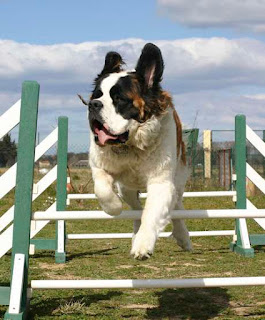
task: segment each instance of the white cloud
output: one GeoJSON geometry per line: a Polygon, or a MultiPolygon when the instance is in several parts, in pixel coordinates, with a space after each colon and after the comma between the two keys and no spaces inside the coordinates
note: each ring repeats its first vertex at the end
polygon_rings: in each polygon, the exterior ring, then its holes
{"type": "MultiPolygon", "coordinates": [[[[169,41],[165,40],[154,41],[162,50],[166,66],[164,75],[163,86],[173,94],[185,123],[192,125],[197,110],[199,109],[198,125],[202,128],[209,128],[215,126],[224,127],[233,127],[233,118],[236,113],[242,112],[248,114],[254,126],[260,122],[260,118],[265,116],[263,112],[263,101],[253,98],[253,87],[255,95],[264,94],[264,90],[259,89],[265,85],[265,43],[256,40],[216,38],[203,39],[199,38],[186,39],[169,41]]],[[[42,132],[49,132],[56,123],[57,116],[69,115],[71,134],[87,134],[87,127],[86,110],[75,94],[80,93],[85,97],[89,95],[94,78],[102,69],[105,55],[109,50],[119,51],[127,63],[128,70],[133,68],[146,41],[139,39],[125,39],[125,40],[105,42],[90,42],[78,44],[34,45],[5,40],[0,41],[0,114],[19,99],[22,80],[36,79],[41,85],[39,127],[42,132]]]]}
{"type": "Polygon", "coordinates": [[[212,0],[158,0],[158,8],[159,12],[184,25],[190,27],[206,28],[211,27],[234,28],[240,30],[251,30],[257,32],[265,32],[265,0],[224,0],[220,1],[212,0]]]}

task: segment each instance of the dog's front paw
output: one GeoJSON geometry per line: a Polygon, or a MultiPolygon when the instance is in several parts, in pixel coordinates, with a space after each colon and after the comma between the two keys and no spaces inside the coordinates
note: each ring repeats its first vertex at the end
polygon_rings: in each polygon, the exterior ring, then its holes
{"type": "Polygon", "coordinates": [[[119,215],[122,211],[122,203],[118,196],[114,195],[109,201],[103,201],[105,202],[100,201],[100,204],[104,212],[105,211],[107,214],[112,215],[119,215]]]}
{"type": "Polygon", "coordinates": [[[150,258],[153,253],[156,239],[156,235],[155,234],[151,232],[147,232],[139,231],[134,237],[131,251],[131,255],[136,259],[140,260],[144,260],[150,258]]]}

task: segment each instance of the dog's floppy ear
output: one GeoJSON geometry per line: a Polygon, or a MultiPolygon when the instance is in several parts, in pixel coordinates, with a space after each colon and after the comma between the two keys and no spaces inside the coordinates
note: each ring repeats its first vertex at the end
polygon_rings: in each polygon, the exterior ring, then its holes
{"type": "Polygon", "coordinates": [[[119,53],[112,51],[106,54],[105,60],[105,64],[103,69],[100,75],[99,76],[109,73],[112,73],[121,71],[121,67],[124,62],[122,58],[119,53]]]}
{"type": "Polygon", "coordinates": [[[155,45],[151,43],[147,43],[144,47],[142,51],[141,55],[137,63],[136,69],[136,73],[139,80],[144,84],[145,88],[149,89],[158,84],[162,80],[162,76],[164,68],[164,64],[161,52],[159,48],[155,45]]]}

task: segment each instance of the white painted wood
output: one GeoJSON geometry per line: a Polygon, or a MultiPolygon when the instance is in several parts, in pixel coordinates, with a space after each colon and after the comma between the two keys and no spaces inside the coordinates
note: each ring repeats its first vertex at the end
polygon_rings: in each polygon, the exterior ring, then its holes
{"type": "Polygon", "coordinates": [[[57,227],[58,227],[57,231],[58,239],[57,239],[58,241],[57,246],[58,244],[57,251],[59,253],[63,253],[64,251],[65,235],[64,220],[59,220],[58,223],[57,227]]]}
{"type": "MultiPolygon", "coordinates": [[[[2,175],[0,177],[0,199],[6,195],[11,189],[15,187],[16,179],[16,172],[17,164],[14,164],[13,166],[2,175]]],[[[57,142],[58,136],[58,128],[57,128],[51,132],[36,148],[35,153],[35,161],[36,161],[47,151],[57,142]]]]}
{"type": "Polygon", "coordinates": [[[246,174],[249,179],[265,194],[265,180],[250,166],[247,162],[246,167],[246,174]]]}
{"type": "MultiPolygon", "coordinates": [[[[223,197],[232,196],[230,197],[236,196],[236,191],[204,191],[202,192],[184,192],[183,198],[184,197],[223,197]]],[[[72,200],[75,199],[96,199],[96,198],[95,194],[68,194],[68,199],[72,200]]],[[[141,199],[142,198],[146,198],[147,194],[148,193],[143,193],[139,195],[141,199]]]]}
{"type": "Polygon", "coordinates": [[[242,247],[246,249],[247,249],[251,248],[249,240],[248,227],[247,229],[246,219],[242,218],[238,219],[239,223],[240,235],[241,235],[242,247]]]}
{"type": "MultiPolygon", "coordinates": [[[[127,210],[116,216],[111,216],[107,214],[103,211],[52,211],[48,213],[47,212],[39,211],[35,212],[32,216],[32,220],[82,220],[103,219],[118,220],[123,219],[127,220],[134,219],[140,219],[142,211],[132,210],[127,210]]],[[[171,219],[205,219],[212,218],[210,219],[219,218],[265,218],[265,209],[250,210],[244,209],[217,209],[213,210],[173,210],[171,213],[171,219]]]]}
{"type": "Polygon", "coordinates": [[[58,128],[56,128],[38,145],[37,146],[35,152],[35,161],[36,161],[47,151],[57,142],[58,138],[58,128]]]}
{"type": "MultiPolygon", "coordinates": [[[[0,258],[4,255],[12,248],[13,232],[13,225],[12,223],[0,236],[0,244],[1,242],[0,249],[0,258]]],[[[49,223],[49,220],[45,220],[47,221],[36,221],[36,228],[33,230],[31,230],[30,237],[31,239],[41,230],[49,223]]],[[[48,212],[56,210],[56,202],[50,206],[46,211],[48,214],[48,212]]]]}
{"type": "Polygon", "coordinates": [[[31,230],[37,229],[36,228],[36,222],[37,221],[33,220],[31,222],[31,230]]]}
{"type": "MultiPolygon", "coordinates": [[[[254,218],[254,219],[260,226],[262,228],[265,230],[265,219],[259,218],[254,218]]],[[[250,200],[247,199],[247,209],[253,210],[257,210],[257,208],[252,204],[250,200]]]]}
{"type": "Polygon", "coordinates": [[[21,100],[19,100],[3,114],[0,117],[0,139],[15,127],[20,121],[20,114],[21,100]]]}
{"type": "MultiPolygon", "coordinates": [[[[33,201],[45,191],[57,178],[57,166],[54,166],[40,181],[36,184],[38,189],[38,194],[33,194],[32,198],[32,202],[33,201]]],[[[6,228],[13,220],[14,216],[14,206],[12,206],[9,210],[0,217],[0,232],[6,228]]],[[[0,235],[0,244],[1,242],[1,236],[3,235],[0,235]]],[[[0,247],[0,251],[1,253],[1,249],[0,247]]],[[[0,256],[1,258],[1,254],[0,252],[0,256]]]]}
{"type": "Polygon", "coordinates": [[[122,289],[127,288],[182,288],[205,287],[219,287],[242,286],[247,286],[254,285],[256,286],[265,285],[265,277],[227,277],[223,278],[202,278],[180,279],[158,279],[114,280],[31,280],[31,287],[34,291],[34,289],[103,289],[118,288],[122,289]]]}
{"type": "MultiPolygon", "coordinates": [[[[0,232],[1,232],[13,221],[14,213],[14,206],[13,206],[7,210],[0,218],[0,232]]],[[[1,234],[0,236],[0,244],[1,242],[1,234]]]]}
{"type": "Polygon", "coordinates": [[[249,142],[265,157],[265,142],[250,128],[247,124],[246,127],[246,137],[249,142]]]}
{"type": "Polygon", "coordinates": [[[15,254],[13,270],[11,288],[10,294],[9,311],[7,311],[11,314],[19,314],[20,312],[20,305],[22,296],[23,282],[24,275],[25,255],[23,254],[15,254]]]}
{"type": "MultiPolygon", "coordinates": [[[[40,220],[41,221],[36,221],[36,228],[30,232],[30,237],[31,239],[37,235],[49,222],[49,220],[42,221],[40,220]]],[[[56,210],[56,202],[54,202],[46,211],[47,213],[52,212],[55,210],[56,210]]]]}
{"type": "MultiPolygon", "coordinates": [[[[75,240],[80,239],[78,240],[95,239],[128,239],[132,238],[133,234],[133,233],[101,233],[97,234],[67,234],[67,239],[70,240],[75,240]]],[[[193,231],[189,232],[190,237],[215,236],[231,236],[235,234],[235,230],[223,230],[217,231],[219,230],[215,231],[193,231]]],[[[159,235],[160,238],[164,238],[172,236],[172,232],[161,232],[159,235]]]]}
{"type": "Polygon", "coordinates": [[[34,244],[30,244],[29,251],[29,255],[34,255],[35,253],[35,245],[34,244]]]}
{"type": "Polygon", "coordinates": [[[33,186],[33,194],[38,194],[38,188],[37,184],[34,183],[33,186]]]}

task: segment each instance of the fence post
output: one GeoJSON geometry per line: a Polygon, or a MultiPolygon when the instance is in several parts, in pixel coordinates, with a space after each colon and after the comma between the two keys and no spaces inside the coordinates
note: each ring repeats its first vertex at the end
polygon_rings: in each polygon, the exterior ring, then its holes
{"type": "Polygon", "coordinates": [[[12,310],[8,310],[5,315],[4,319],[25,319],[27,310],[27,294],[28,278],[29,256],[30,234],[30,225],[32,210],[32,194],[34,170],[34,165],[35,147],[38,109],[39,91],[39,84],[34,81],[24,81],[22,87],[21,110],[19,130],[16,183],[13,235],[13,237],[11,285],[14,277],[13,270],[14,258],[16,254],[24,254],[25,258],[24,265],[24,270],[22,294],[22,298],[20,304],[19,313],[12,312],[12,310]]]}
{"type": "Polygon", "coordinates": [[[210,130],[204,130],[203,140],[204,158],[204,177],[210,179],[211,177],[211,154],[212,136],[212,131],[210,130]]]}
{"type": "MultiPolygon", "coordinates": [[[[236,209],[247,209],[246,184],[246,119],[245,115],[237,115],[235,119],[235,157],[236,179],[236,190],[237,194],[236,209]]],[[[245,219],[236,219],[236,242],[232,242],[230,245],[231,250],[240,254],[247,257],[254,257],[254,249],[249,247],[249,248],[244,247],[243,240],[249,242],[249,237],[247,232],[245,219]],[[245,231],[246,230],[244,234],[242,234],[243,227],[245,231]],[[248,239],[242,239],[245,238],[247,237],[248,239]]]]}
{"type": "MultiPolygon", "coordinates": [[[[68,139],[68,117],[59,117],[58,124],[58,136],[57,159],[57,191],[56,202],[57,200],[56,209],[58,211],[66,211],[67,191],[67,161],[68,139]]],[[[65,224],[65,220],[59,220],[56,224],[56,231],[57,249],[55,253],[55,263],[65,263],[66,259],[65,246],[66,235],[65,224]]]]}

